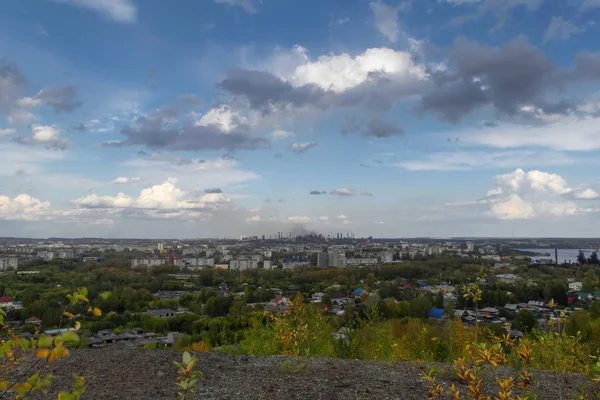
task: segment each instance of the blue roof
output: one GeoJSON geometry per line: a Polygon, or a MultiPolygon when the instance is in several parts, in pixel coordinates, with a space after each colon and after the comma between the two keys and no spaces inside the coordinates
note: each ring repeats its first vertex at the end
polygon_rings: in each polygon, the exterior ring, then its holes
{"type": "Polygon", "coordinates": [[[443,315],[445,311],[444,309],[436,308],[432,308],[429,313],[429,317],[438,318],[442,318],[443,315]]]}
{"type": "Polygon", "coordinates": [[[428,285],[426,284],[428,283],[423,282],[419,283],[419,286],[421,287],[425,287],[428,285]]]}
{"type": "Polygon", "coordinates": [[[291,262],[298,261],[305,262],[309,261],[309,259],[305,257],[292,257],[288,258],[283,258],[282,261],[287,262],[291,262]]]}
{"type": "Polygon", "coordinates": [[[364,289],[363,288],[359,288],[355,290],[354,293],[355,296],[361,296],[364,291],[364,289]]]}

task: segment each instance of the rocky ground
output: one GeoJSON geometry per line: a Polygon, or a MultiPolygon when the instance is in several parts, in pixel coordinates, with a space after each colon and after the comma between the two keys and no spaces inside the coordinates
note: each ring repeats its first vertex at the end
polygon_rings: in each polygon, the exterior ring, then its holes
{"type": "MultiPolygon", "coordinates": [[[[199,368],[204,372],[193,399],[298,399],[322,400],[375,399],[427,399],[427,393],[420,375],[425,367],[413,362],[388,363],[333,359],[312,359],[308,373],[284,373],[282,366],[286,357],[260,357],[204,353],[199,353],[199,368]]],[[[115,400],[120,399],[175,399],[177,390],[175,383],[177,371],[172,362],[181,360],[181,352],[124,348],[73,350],[68,358],[49,364],[46,372],[54,373],[55,388],[46,398],[55,399],[57,391],[68,388],[72,381],[71,374],[75,372],[86,377],[86,391],[81,399],[115,400]]],[[[573,374],[558,377],[550,372],[538,371],[533,374],[534,388],[538,399],[573,399],[584,388],[591,389],[585,376],[573,374]]],[[[457,382],[449,369],[450,365],[439,365],[448,372],[440,372],[438,380],[446,386],[457,382]]],[[[487,389],[494,388],[494,378],[491,371],[486,373],[485,380],[487,389]]],[[[505,377],[512,371],[507,368],[494,370],[505,377]]]]}

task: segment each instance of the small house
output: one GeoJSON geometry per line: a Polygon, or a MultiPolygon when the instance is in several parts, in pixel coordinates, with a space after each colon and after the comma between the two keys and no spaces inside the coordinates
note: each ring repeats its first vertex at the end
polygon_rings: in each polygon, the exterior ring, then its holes
{"type": "Polygon", "coordinates": [[[430,311],[428,316],[431,318],[438,319],[445,319],[448,317],[447,314],[444,309],[438,308],[432,308],[430,311]]]}
{"type": "Polygon", "coordinates": [[[168,318],[175,317],[176,313],[176,311],[171,309],[154,309],[152,310],[148,310],[147,313],[152,316],[155,317],[164,318],[168,318]]]}

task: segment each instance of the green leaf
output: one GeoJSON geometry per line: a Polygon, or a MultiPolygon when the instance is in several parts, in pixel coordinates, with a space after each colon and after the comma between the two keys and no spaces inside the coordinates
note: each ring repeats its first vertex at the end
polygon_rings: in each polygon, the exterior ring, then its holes
{"type": "Polygon", "coordinates": [[[185,351],[183,354],[183,359],[182,357],[183,363],[183,364],[187,365],[192,361],[192,357],[189,352],[185,351]]]}
{"type": "Polygon", "coordinates": [[[45,335],[40,336],[40,337],[38,341],[38,347],[47,348],[49,348],[52,344],[52,337],[45,335]]]}
{"type": "Polygon", "coordinates": [[[79,293],[82,295],[87,297],[88,293],[88,291],[86,287],[83,287],[79,288],[79,293]]]}
{"type": "Polygon", "coordinates": [[[108,300],[112,294],[112,293],[108,291],[106,291],[104,292],[99,296],[104,300],[108,300]]]}
{"type": "Polygon", "coordinates": [[[60,392],[58,396],[58,400],[75,400],[75,396],[72,395],[72,394],[65,392],[60,392]]]}
{"type": "Polygon", "coordinates": [[[26,350],[28,350],[30,347],[31,343],[30,343],[29,339],[21,339],[20,343],[19,344],[21,349],[26,350]]]}
{"type": "Polygon", "coordinates": [[[27,383],[28,383],[32,385],[39,380],[41,374],[39,373],[41,372],[38,372],[34,374],[27,379],[27,383]]]}
{"type": "Polygon", "coordinates": [[[62,340],[66,343],[75,344],[79,343],[80,339],[78,335],[74,332],[73,331],[69,331],[64,333],[60,336],[62,340]]]}

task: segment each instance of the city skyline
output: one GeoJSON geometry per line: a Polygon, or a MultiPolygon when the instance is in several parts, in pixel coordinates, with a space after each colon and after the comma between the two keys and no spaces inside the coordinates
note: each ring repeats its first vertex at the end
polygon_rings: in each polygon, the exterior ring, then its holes
{"type": "Polygon", "coordinates": [[[165,2],[157,0],[35,0],[3,3],[0,30],[0,236],[39,237],[173,238],[258,236],[278,232],[354,233],[357,237],[506,237],[566,237],[595,237],[600,219],[600,179],[595,172],[600,146],[600,56],[596,42],[600,3],[587,0],[464,0],[342,1],[216,0],[165,2]]]}

